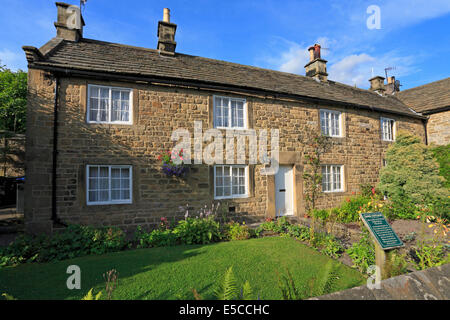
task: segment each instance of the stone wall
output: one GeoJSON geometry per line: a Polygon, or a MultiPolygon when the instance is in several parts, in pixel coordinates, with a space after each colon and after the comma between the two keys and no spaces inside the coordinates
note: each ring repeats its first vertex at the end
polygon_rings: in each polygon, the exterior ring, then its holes
{"type": "Polygon", "coordinates": [[[24,175],[25,159],[25,135],[21,134],[5,134],[0,133],[0,176],[5,177],[19,177],[24,175]]]}
{"type": "Polygon", "coordinates": [[[441,266],[435,267],[398,276],[381,281],[379,290],[375,288],[371,289],[366,285],[313,298],[311,300],[450,300],[450,264],[446,264],[441,266]]]}
{"type": "Polygon", "coordinates": [[[431,114],[428,121],[427,126],[428,143],[433,143],[439,145],[446,145],[450,143],[450,110],[432,114],[431,114]]]}
{"type": "MultiPolygon", "coordinates": [[[[233,93],[213,92],[174,87],[98,81],[89,81],[89,83],[133,88],[133,125],[88,124],[85,120],[87,81],[83,79],[63,78],[61,82],[58,124],[57,212],[63,222],[99,225],[117,225],[133,231],[138,224],[148,228],[158,223],[161,217],[180,217],[185,214],[177,208],[188,205],[191,213],[214,200],[212,167],[205,165],[192,165],[189,175],[184,179],[166,177],[162,172],[156,157],[174,146],[170,139],[173,130],[186,127],[193,137],[194,120],[202,121],[204,131],[212,126],[212,96],[215,94],[247,98],[249,129],[280,129],[280,151],[286,163],[295,165],[296,204],[295,213],[301,216],[304,212],[302,169],[304,145],[298,140],[299,132],[306,126],[311,126],[319,130],[319,108],[335,109],[334,107],[301,102],[267,99],[263,97],[238,95],[233,93]],[[125,164],[133,166],[133,204],[105,205],[86,205],[86,168],[87,164],[125,164]]],[[[359,185],[363,183],[376,183],[384,154],[390,143],[380,140],[380,115],[396,119],[397,130],[409,130],[424,138],[424,130],[421,120],[347,108],[342,110],[344,117],[345,138],[336,138],[336,145],[324,158],[325,163],[345,165],[345,192],[327,193],[320,198],[320,207],[324,208],[338,205],[344,198],[359,190],[359,185]]],[[[30,75],[30,100],[28,110],[29,123],[27,140],[27,194],[26,219],[28,223],[50,220],[51,163],[53,94],[53,85],[47,84],[42,72],[31,70],[30,75]]],[[[253,216],[273,216],[273,177],[260,174],[261,165],[250,165],[250,197],[223,201],[222,208],[234,210],[238,214],[247,214],[253,216]]]]}

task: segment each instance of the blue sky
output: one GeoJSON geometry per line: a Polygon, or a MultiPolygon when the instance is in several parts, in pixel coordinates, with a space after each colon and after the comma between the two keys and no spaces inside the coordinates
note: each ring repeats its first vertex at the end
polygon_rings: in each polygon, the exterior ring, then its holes
{"type": "MultiPolygon", "coordinates": [[[[368,88],[373,69],[375,75],[384,75],[384,67],[396,67],[389,75],[395,75],[402,83],[402,90],[445,78],[450,76],[450,0],[388,0],[383,1],[333,0],[322,1],[238,0],[218,1],[196,0],[186,1],[138,0],[132,1],[88,0],[83,12],[85,22],[84,37],[150,48],[155,48],[157,41],[156,33],[158,20],[162,20],[163,7],[171,8],[171,21],[178,25],[176,37],[178,52],[300,74],[304,75],[304,66],[308,59],[307,47],[317,42],[327,49],[322,55],[326,60],[330,79],[364,88],[368,88]],[[381,29],[368,29],[366,23],[370,15],[366,11],[370,5],[379,5],[381,17],[381,29]]],[[[11,69],[26,69],[26,61],[21,45],[41,46],[55,35],[56,6],[52,0],[0,0],[0,60],[11,69]]],[[[80,1],[66,1],[78,5],[80,1]]]]}

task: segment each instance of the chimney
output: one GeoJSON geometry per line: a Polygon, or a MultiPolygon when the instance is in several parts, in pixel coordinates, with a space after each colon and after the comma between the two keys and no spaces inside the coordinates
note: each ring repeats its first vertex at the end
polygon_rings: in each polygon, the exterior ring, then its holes
{"type": "Polygon", "coordinates": [[[57,20],[54,24],[56,28],[56,37],[61,38],[65,40],[78,42],[77,41],[83,37],[83,27],[85,24],[79,7],[65,3],[61,2],[56,2],[57,12],[57,20]]]}
{"type": "Polygon", "coordinates": [[[400,83],[397,79],[396,81],[394,76],[392,76],[387,78],[388,82],[385,86],[386,92],[386,94],[390,94],[392,95],[400,91],[400,83]]]}
{"type": "Polygon", "coordinates": [[[174,56],[176,47],[175,36],[177,25],[170,22],[170,10],[165,7],[163,15],[163,21],[159,21],[158,26],[158,30],[157,34],[158,36],[158,40],[157,49],[159,50],[160,54],[165,55],[174,56]]]}
{"type": "Polygon", "coordinates": [[[315,44],[315,45],[308,48],[310,55],[310,61],[305,66],[306,76],[314,78],[323,82],[327,82],[327,77],[328,75],[326,69],[326,65],[327,61],[322,59],[321,58],[321,53],[320,55],[321,47],[319,44],[315,44]]]}
{"type": "Polygon", "coordinates": [[[384,82],[385,78],[380,76],[376,76],[370,79],[369,80],[371,85],[369,90],[377,92],[381,94],[385,91],[385,87],[384,82]]]}

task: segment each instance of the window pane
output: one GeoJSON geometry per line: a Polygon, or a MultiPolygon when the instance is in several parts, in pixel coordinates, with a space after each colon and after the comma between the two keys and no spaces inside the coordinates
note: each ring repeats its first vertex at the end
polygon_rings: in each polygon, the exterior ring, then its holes
{"type": "Polygon", "coordinates": [[[92,202],[98,201],[98,192],[96,191],[89,191],[89,201],[92,202]]]}

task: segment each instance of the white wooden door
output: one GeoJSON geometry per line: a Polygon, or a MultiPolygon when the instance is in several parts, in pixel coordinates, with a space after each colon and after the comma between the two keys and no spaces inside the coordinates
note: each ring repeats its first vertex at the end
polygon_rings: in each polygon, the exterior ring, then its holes
{"type": "Polygon", "coordinates": [[[293,166],[279,166],[278,171],[275,176],[275,189],[276,215],[278,216],[293,215],[293,166]]]}

